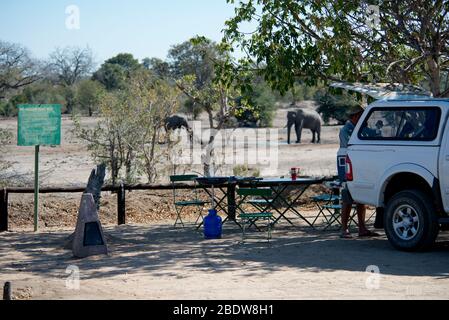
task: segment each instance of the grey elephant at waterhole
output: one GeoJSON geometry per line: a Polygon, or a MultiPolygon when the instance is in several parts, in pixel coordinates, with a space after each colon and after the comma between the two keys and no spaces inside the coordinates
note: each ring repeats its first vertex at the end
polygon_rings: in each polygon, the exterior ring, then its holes
{"type": "Polygon", "coordinates": [[[297,138],[296,143],[301,143],[302,129],[309,129],[312,131],[313,137],[312,143],[320,143],[321,141],[322,118],[319,113],[313,110],[305,109],[299,109],[295,111],[288,112],[287,117],[288,140],[288,144],[292,143],[291,142],[291,129],[294,125],[297,138]]]}

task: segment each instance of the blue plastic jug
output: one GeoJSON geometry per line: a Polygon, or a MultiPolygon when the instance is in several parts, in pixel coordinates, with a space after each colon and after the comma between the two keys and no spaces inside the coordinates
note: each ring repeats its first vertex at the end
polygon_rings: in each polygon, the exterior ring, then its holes
{"type": "Polygon", "coordinates": [[[221,239],[222,235],[222,218],[218,215],[216,210],[212,209],[210,211],[209,209],[209,214],[204,219],[204,233],[205,239],[221,239]]]}

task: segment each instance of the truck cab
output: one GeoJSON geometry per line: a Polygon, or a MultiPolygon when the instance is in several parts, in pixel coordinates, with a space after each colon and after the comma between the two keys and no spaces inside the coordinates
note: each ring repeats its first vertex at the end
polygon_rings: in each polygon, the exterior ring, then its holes
{"type": "Polygon", "coordinates": [[[354,201],[376,207],[389,241],[397,249],[408,251],[424,250],[430,248],[434,243],[440,230],[449,223],[449,126],[448,121],[449,99],[422,98],[409,100],[380,100],[368,106],[357,125],[349,142],[347,160],[347,184],[354,201]]]}

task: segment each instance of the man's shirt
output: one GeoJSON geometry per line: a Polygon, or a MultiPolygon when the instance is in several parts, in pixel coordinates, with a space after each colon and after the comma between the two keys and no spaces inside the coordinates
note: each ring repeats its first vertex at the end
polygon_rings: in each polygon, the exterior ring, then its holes
{"type": "Polygon", "coordinates": [[[340,131],[339,136],[340,144],[340,148],[338,152],[338,156],[346,156],[347,154],[347,149],[349,141],[353,132],[355,128],[355,126],[349,119],[340,131]]]}

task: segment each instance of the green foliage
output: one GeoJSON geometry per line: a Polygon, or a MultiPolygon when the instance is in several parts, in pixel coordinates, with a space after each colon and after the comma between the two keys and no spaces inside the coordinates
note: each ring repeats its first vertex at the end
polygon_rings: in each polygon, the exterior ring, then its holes
{"type": "Polygon", "coordinates": [[[311,86],[301,83],[295,83],[293,87],[287,92],[283,95],[277,94],[276,96],[276,100],[282,102],[286,103],[290,103],[309,100],[314,100],[316,92],[322,87],[319,83],[317,86],[311,86]]]}
{"type": "Polygon", "coordinates": [[[348,94],[342,95],[338,95],[332,94],[329,90],[323,89],[316,93],[315,100],[319,106],[317,110],[322,116],[325,123],[328,123],[332,119],[336,120],[339,124],[344,124],[348,119],[347,115],[347,111],[352,107],[359,104],[355,98],[348,94]]]}
{"type": "Polygon", "coordinates": [[[247,177],[260,177],[260,170],[257,168],[251,168],[247,165],[238,165],[233,168],[233,172],[234,176],[247,177]]]}
{"type": "Polygon", "coordinates": [[[98,107],[101,101],[102,96],[105,94],[103,86],[99,82],[87,79],[80,82],[77,86],[76,91],[76,99],[77,105],[80,111],[85,112],[91,117],[94,113],[94,112],[98,111],[98,107]]]}
{"type": "Polygon", "coordinates": [[[184,102],[183,102],[181,111],[187,114],[191,114],[195,120],[198,119],[198,118],[203,110],[203,107],[199,104],[194,101],[195,100],[189,99],[184,99],[184,102]]]}
{"type": "Polygon", "coordinates": [[[67,88],[56,86],[48,82],[43,81],[37,82],[26,87],[18,94],[13,96],[7,101],[0,103],[0,115],[5,116],[17,116],[17,105],[22,104],[60,104],[64,106],[66,105],[66,94],[67,88]]]}
{"type": "Polygon", "coordinates": [[[239,122],[252,122],[257,123],[258,126],[263,127],[270,127],[274,118],[276,109],[276,99],[273,92],[266,82],[259,78],[258,80],[253,82],[251,90],[247,90],[245,95],[241,98],[248,104],[242,108],[236,110],[236,117],[239,122]]]}
{"type": "Polygon", "coordinates": [[[206,39],[202,41],[196,38],[190,40],[174,46],[169,50],[168,57],[168,64],[169,64],[172,77],[176,80],[180,80],[186,76],[195,76],[195,87],[200,90],[210,85],[214,79],[215,73],[215,63],[220,57],[220,53],[216,44],[210,40],[206,39]]]}
{"type": "Polygon", "coordinates": [[[272,87],[282,93],[287,93],[294,86],[298,79],[307,85],[315,85],[322,81],[335,80],[353,82],[395,82],[418,85],[425,79],[434,95],[449,94],[449,91],[441,93],[441,71],[447,69],[449,54],[445,49],[449,44],[449,38],[443,36],[449,27],[448,4],[442,1],[361,1],[355,0],[345,1],[323,0],[284,1],[272,0],[226,0],[235,6],[235,16],[227,21],[224,32],[224,45],[236,47],[248,55],[239,62],[239,66],[227,66],[223,73],[231,78],[240,77],[245,70],[257,70],[272,87]],[[370,21],[370,4],[378,5],[381,15],[380,21],[370,21]],[[258,23],[253,33],[243,31],[248,22],[258,23]]]}
{"type": "Polygon", "coordinates": [[[120,54],[116,56],[105,61],[99,69],[93,75],[92,79],[98,81],[103,84],[105,88],[109,91],[119,89],[123,89],[126,85],[127,80],[131,77],[132,73],[138,70],[142,67],[137,59],[136,59],[130,54],[120,54]]]}
{"type": "Polygon", "coordinates": [[[105,63],[115,65],[117,65],[121,67],[126,71],[128,76],[133,72],[137,70],[141,67],[138,60],[134,58],[132,54],[126,53],[121,53],[114,57],[107,60],[106,61],[105,63]]]}
{"type": "Polygon", "coordinates": [[[102,83],[107,90],[112,91],[110,90],[120,89],[124,87],[126,82],[126,76],[125,71],[121,66],[107,63],[104,63],[93,75],[92,79],[101,83],[102,83]]]}
{"type": "Polygon", "coordinates": [[[171,76],[170,66],[169,63],[158,58],[144,58],[142,62],[143,67],[147,69],[147,70],[151,70],[157,77],[164,79],[169,79],[171,76]]]}
{"type": "Polygon", "coordinates": [[[5,147],[9,144],[11,143],[13,137],[11,133],[9,131],[0,128],[0,186],[5,186],[8,181],[3,181],[2,177],[2,173],[6,170],[10,168],[12,164],[10,162],[3,160],[3,156],[6,152],[5,147]]]}

